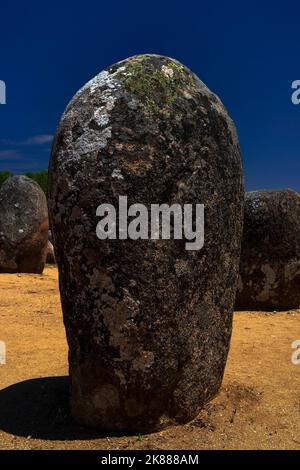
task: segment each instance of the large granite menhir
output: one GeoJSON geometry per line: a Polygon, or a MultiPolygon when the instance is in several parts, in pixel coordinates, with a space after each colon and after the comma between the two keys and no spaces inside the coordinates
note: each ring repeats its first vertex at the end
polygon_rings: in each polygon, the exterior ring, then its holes
{"type": "Polygon", "coordinates": [[[48,214],[46,197],[39,185],[31,179],[23,175],[17,175],[8,178],[2,185],[0,191],[0,272],[13,273],[17,272],[30,273],[42,273],[45,265],[47,249],[48,231],[48,214]]]}
{"type": "Polygon", "coordinates": [[[236,304],[238,308],[284,309],[299,308],[300,304],[300,195],[289,189],[269,191],[264,190],[246,193],[245,205],[244,233],[243,238],[239,280],[236,304]]]}
{"type": "Polygon", "coordinates": [[[49,170],[49,210],[60,279],[60,289],[69,349],[69,362],[72,387],[71,412],[80,423],[108,430],[147,431],[159,429],[173,423],[183,423],[195,417],[205,403],[216,395],[221,383],[231,336],[233,305],[236,293],[243,213],[243,182],[239,146],[234,126],[220,100],[188,69],[174,60],[156,55],[144,55],[127,59],[106,69],[84,86],[74,97],[64,113],[56,135],[49,170]],[[99,240],[96,235],[96,209],[99,204],[109,203],[117,207],[119,196],[128,196],[128,205],[142,202],[149,210],[152,203],[205,204],[205,244],[200,251],[185,250],[185,240],[99,240]]]}

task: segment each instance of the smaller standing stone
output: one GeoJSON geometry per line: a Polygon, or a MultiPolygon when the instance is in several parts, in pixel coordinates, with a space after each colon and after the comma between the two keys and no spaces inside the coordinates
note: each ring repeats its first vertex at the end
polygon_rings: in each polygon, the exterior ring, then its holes
{"type": "Polygon", "coordinates": [[[240,267],[240,273],[236,304],[237,307],[249,308],[287,309],[300,307],[300,195],[296,192],[288,189],[273,191],[257,191],[246,193],[245,202],[245,210],[244,229],[240,267]]]}
{"type": "Polygon", "coordinates": [[[54,249],[53,245],[48,239],[47,248],[47,254],[46,263],[49,264],[54,264],[56,263],[54,249]]]}
{"type": "Polygon", "coordinates": [[[48,233],[48,240],[53,246],[53,239],[52,232],[49,228],[48,233]]]}
{"type": "Polygon", "coordinates": [[[42,273],[44,268],[47,254],[48,228],[49,228],[48,219],[47,201],[44,193],[37,183],[24,175],[19,175],[10,177],[2,184],[0,191],[0,272],[14,273],[15,272],[23,272],[42,273]]]}

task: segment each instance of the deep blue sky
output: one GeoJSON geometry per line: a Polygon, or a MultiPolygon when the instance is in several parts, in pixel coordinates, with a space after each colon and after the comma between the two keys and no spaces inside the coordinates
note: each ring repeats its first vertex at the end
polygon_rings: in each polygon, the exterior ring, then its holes
{"type": "Polygon", "coordinates": [[[49,1],[3,2],[0,9],[0,79],[7,83],[7,105],[0,105],[0,170],[10,170],[16,173],[47,168],[51,142],[62,111],[75,92],[87,81],[104,68],[120,60],[138,53],[158,53],[176,58],[189,67],[220,97],[234,120],[238,130],[243,155],[246,189],[290,187],[300,191],[300,105],[296,106],[291,103],[291,82],[300,78],[300,3],[295,1],[275,2],[251,1],[190,1],[152,0],[148,2],[124,0],[67,2],[49,1]]]}

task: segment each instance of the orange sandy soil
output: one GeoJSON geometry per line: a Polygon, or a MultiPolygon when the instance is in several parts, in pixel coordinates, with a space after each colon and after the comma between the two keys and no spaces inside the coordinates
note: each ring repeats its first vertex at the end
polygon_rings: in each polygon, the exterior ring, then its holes
{"type": "Polygon", "coordinates": [[[239,312],[235,314],[231,349],[222,388],[218,396],[210,402],[193,422],[148,435],[108,435],[85,429],[75,424],[68,415],[67,398],[67,350],[59,297],[56,267],[47,266],[43,275],[17,274],[0,274],[0,340],[5,341],[7,346],[7,364],[0,366],[0,449],[209,449],[300,449],[300,367],[291,363],[291,343],[300,337],[300,310],[277,313],[255,312],[239,312]]]}

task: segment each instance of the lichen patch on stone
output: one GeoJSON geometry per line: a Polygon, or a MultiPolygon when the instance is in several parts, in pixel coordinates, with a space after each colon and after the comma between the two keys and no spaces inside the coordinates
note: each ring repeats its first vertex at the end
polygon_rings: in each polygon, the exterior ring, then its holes
{"type": "Polygon", "coordinates": [[[115,75],[118,80],[122,82],[127,90],[139,97],[143,104],[146,114],[150,114],[157,112],[168,113],[168,108],[173,104],[186,88],[191,88],[194,83],[193,75],[188,73],[186,69],[180,64],[170,59],[166,59],[169,63],[160,65],[156,55],[142,55],[132,58],[125,66],[125,70],[119,71],[115,75]]]}

